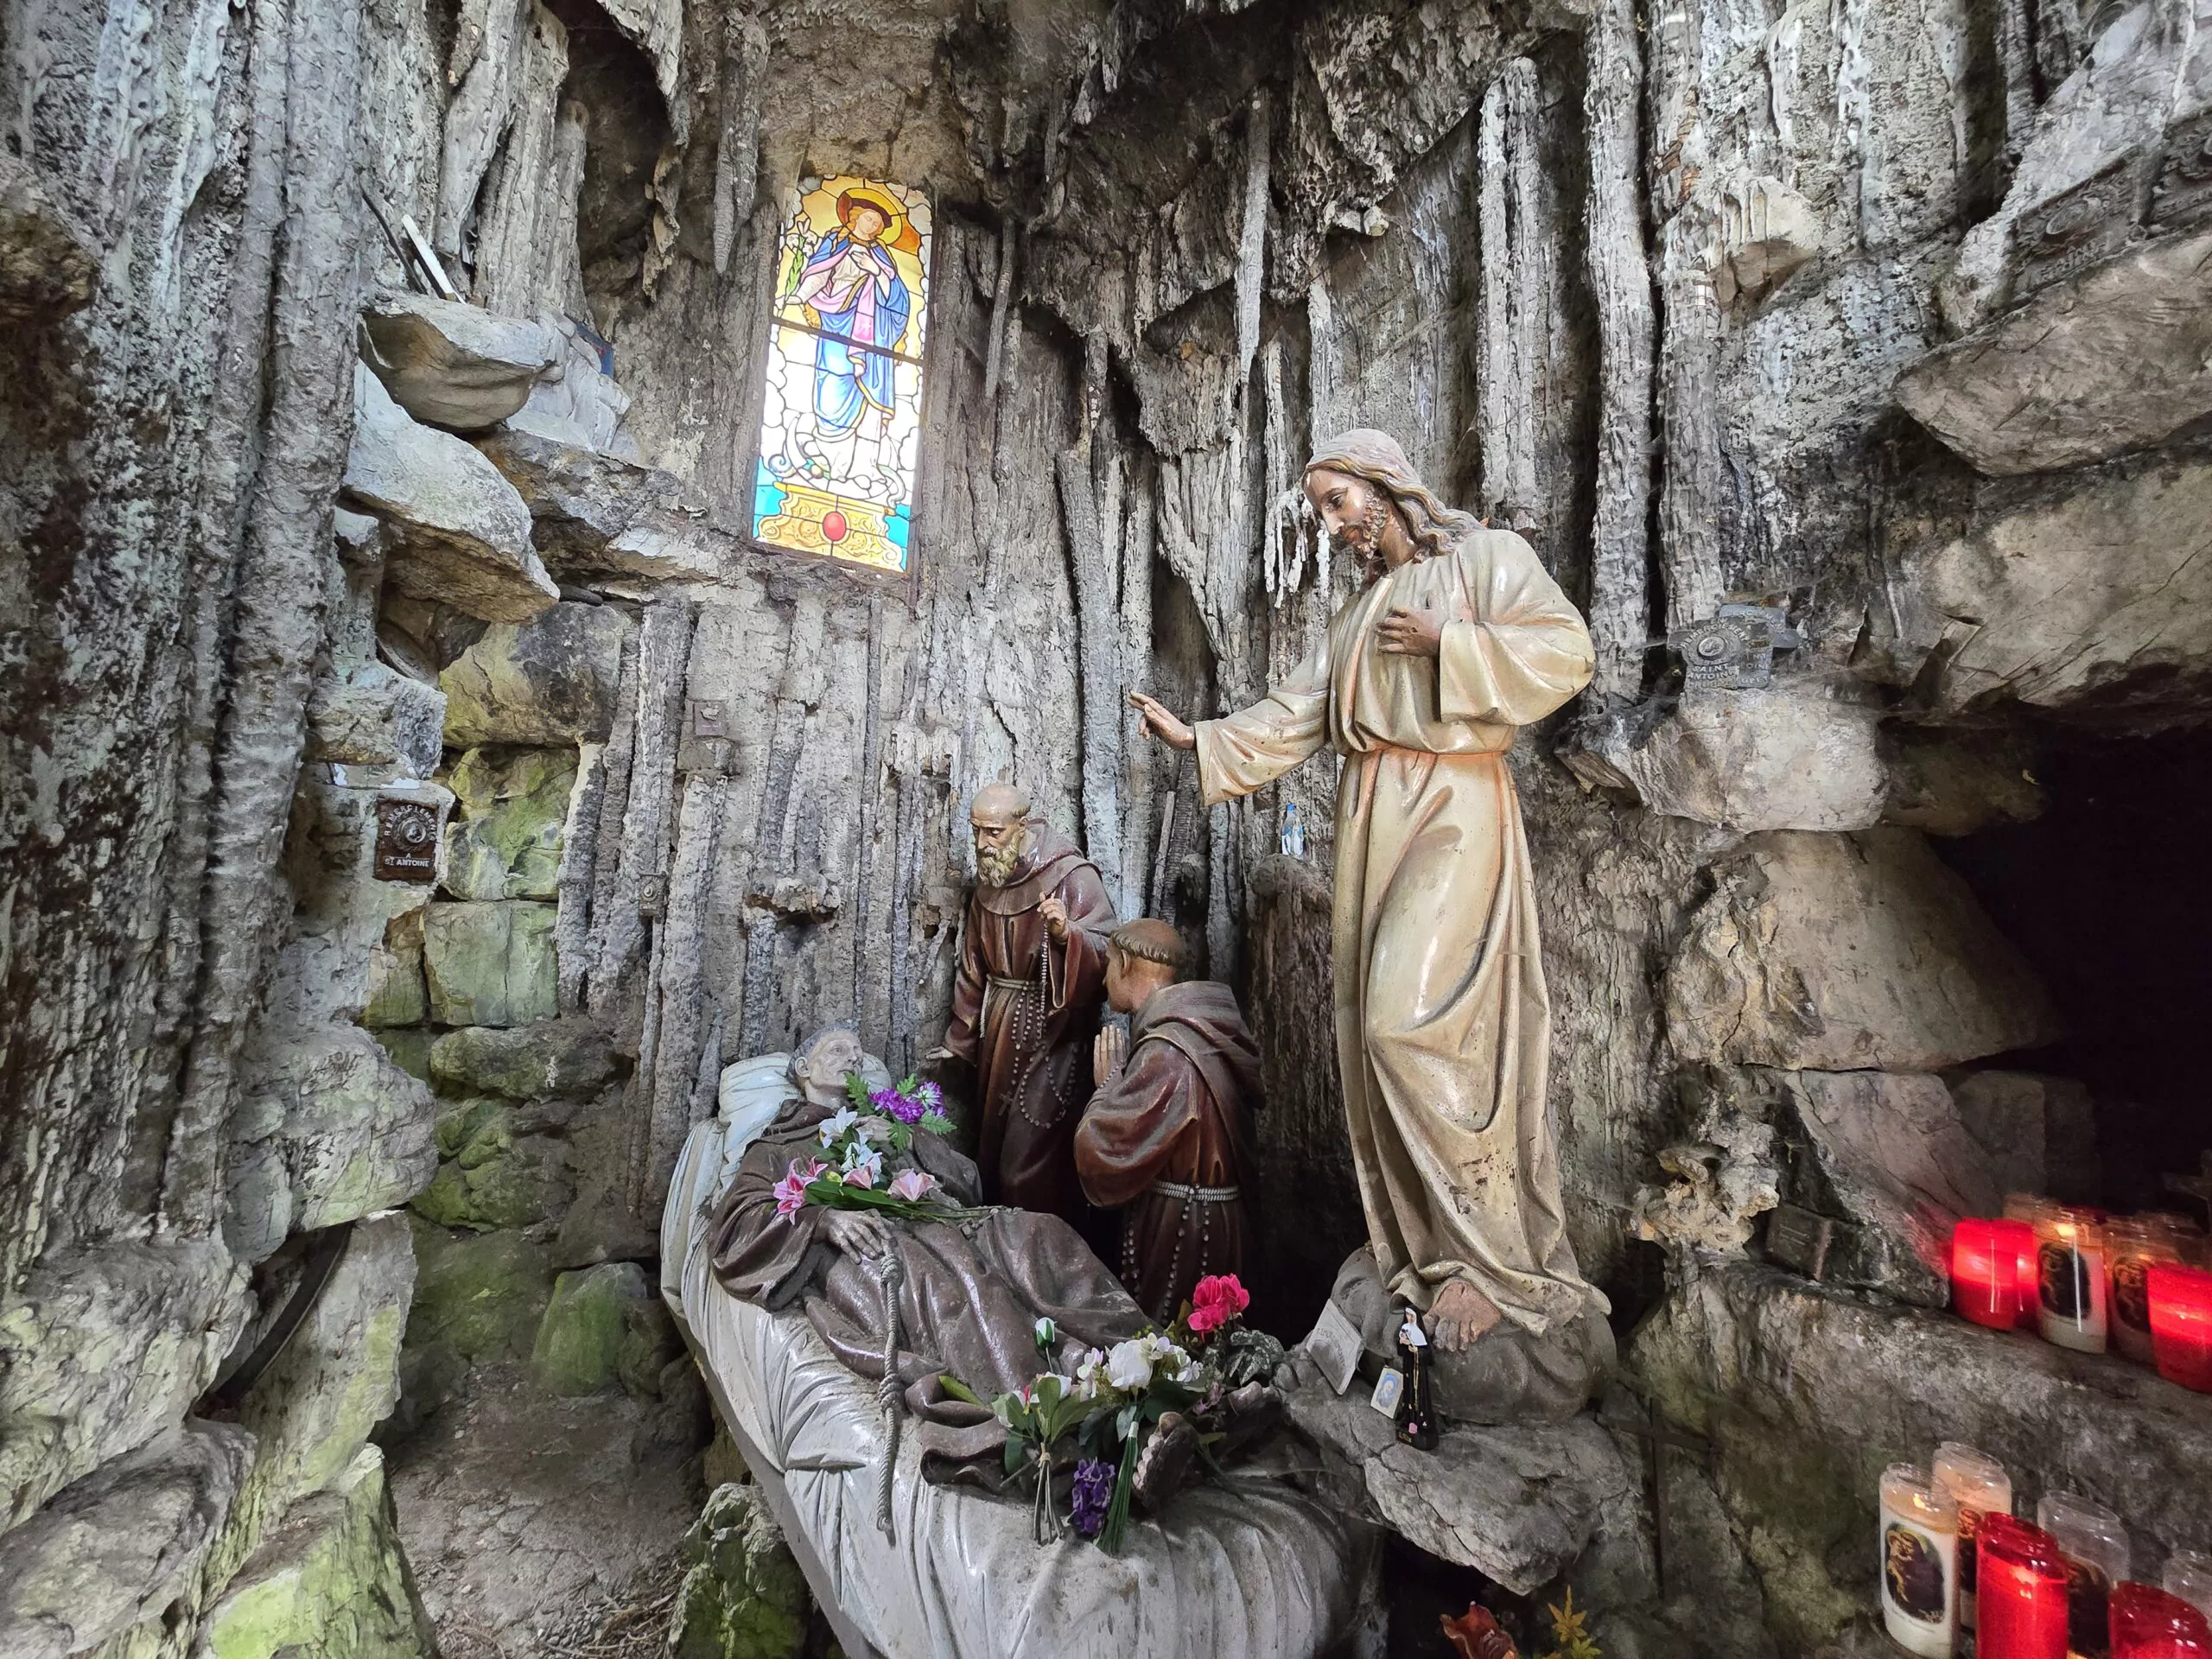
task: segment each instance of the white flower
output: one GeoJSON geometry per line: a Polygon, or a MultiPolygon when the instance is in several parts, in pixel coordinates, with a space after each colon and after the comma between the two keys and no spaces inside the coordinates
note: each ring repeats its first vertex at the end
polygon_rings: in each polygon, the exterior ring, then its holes
{"type": "Polygon", "coordinates": [[[1105,1370],[1107,1357],[1103,1350],[1090,1348],[1082,1351],[1075,1369],[1073,1386],[1071,1391],[1074,1397],[1086,1401],[1094,1400],[1106,1384],[1105,1370]]]}
{"type": "Polygon", "coordinates": [[[849,1107],[842,1107],[819,1126],[819,1143],[826,1148],[830,1147],[860,1122],[859,1115],[849,1107]]]}
{"type": "Polygon", "coordinates": [[[1188,1354],[1155,1331],[1139,1339],[1149,1370],[1156,1370],[1170,1380],[1179,1382],[1185,1380],[1192,1366],[1188,1354]]]}
{"type": "Polygon", "coordinates": [[[862,1173],[866,1178],[865,1184],[872,1185],[880,1183],[882,1173],[882,1158],[880,1154],[869,1148],[864,1142],[856,1140],[847,1146],[842,1162],[842,1169],[846,1174],[862,1173]]]}
{"type": "Polygon", "coordinates": [[[1116,1388],[1133,1391],[1141,1390],[1150,1384],[1154,1365],[1145,1339],[1131,1339],[1116,1344],[1107,1355],[1108,1379],[1116,1388]]]}
{"type": "Polygon", "coordinates": [[[1055,1322],[1050,1317],[1041,1317],[1036,1320],[1034,1327],[1034,1339],[1039,1348],[1048,1350],[1058,1342],[1058,1332],[1055,1322]]]}

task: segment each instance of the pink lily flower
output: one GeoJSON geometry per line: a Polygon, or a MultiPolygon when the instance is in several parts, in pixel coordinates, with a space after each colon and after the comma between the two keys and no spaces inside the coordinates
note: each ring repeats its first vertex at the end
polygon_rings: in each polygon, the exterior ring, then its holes
{"type": "Polygon", "coordinates": [[[777,1214],[787,1219],[793,1217],[807,1201],[805,1188],[823,1173],[826,1166],[818,1160],[809,1160],[804,1167],[798,1160],[790,1161],[786,1176],[776,1183],[772,1190],[777,1201],[777,1214]]]}
{"type": "Polygon", "coordinates": [[[933,1176],[921,1170],[909,1169],[902,1172],[892,1180],[887,1190],[891,1195],[909,1201],[922,1200],[938,1187],[938,1183],[933,1176]]]}

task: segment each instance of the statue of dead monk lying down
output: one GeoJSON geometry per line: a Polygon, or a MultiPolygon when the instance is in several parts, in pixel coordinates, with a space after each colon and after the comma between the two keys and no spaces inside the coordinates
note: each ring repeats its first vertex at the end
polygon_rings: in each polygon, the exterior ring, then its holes
{"type": "MultiPolygon", "coordinates": [[[[709,1225],[715,1276],[731,1294],[774,1312],[799,1308],[842,1363],[858,1375],[881,1382],[892,1351],[892,1394],[915,1420],[931,1478],[996,1484],[1007,1474],[1008,1422],[983,1402],[1030,1390],[1048,1363],[1071,1379],[1084,1358],[1133,1343],[1147,1326],[1142,1313],[1072,1229],[1057,1217],[1019,1210],[973,1207],[981,1188],[974,1165],[935,1133],[884,1134],[856,1156],[873,1159],[867,1191],[872,1196],[908,1192],[897,1211],[842,1209],[804,1197],[831,1143],[866,1143],[849,1115],[847,1079],[868,1064],[849,1027],[830,1027],[794,1053],[790,1077],[798,1091],[745,1153],[709,1225]],[[887,1313],[895,1300],[896,1333],[887,1313]]],[[[1130,1495],[1140,1510],[1158,1510],[1192,1470],[1198,1443],[1192,1411],[1171,1411],[1139,1436],[1145,1466],[1130,1495]]],[[[1280,1402],[1264,1384],[1237,1400],[1236,1440],[1249,1440],[1280,1419],[1280,1402]]]]}

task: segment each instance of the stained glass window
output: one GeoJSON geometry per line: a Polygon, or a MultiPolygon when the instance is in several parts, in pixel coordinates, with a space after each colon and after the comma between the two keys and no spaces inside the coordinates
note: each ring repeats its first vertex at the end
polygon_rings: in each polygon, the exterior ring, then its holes
{"type": "Polygon", "coordinates": [[[931,237],[929,202],[919,192],[880,181],[840,175],[792,193],[780,236],[753,517],[753,537],[766,544],[836,557],[890,573],[907,569],[919,436],[927,271],[931,237]]]}

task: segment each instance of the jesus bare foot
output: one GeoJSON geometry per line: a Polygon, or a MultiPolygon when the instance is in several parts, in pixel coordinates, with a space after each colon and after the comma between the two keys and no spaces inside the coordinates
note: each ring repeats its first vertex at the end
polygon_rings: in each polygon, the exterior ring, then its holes
{"type": "Polygon", "coordinates": [[[1458,1353],[1484,1335],[1502,1319],[1502,1313],[1491,1300],[1475,1287],[1461,1279],[1447,1282],[1433,1299],[1427,1318],[1431,1332],[1440,1352],[1458,1353]]]}

